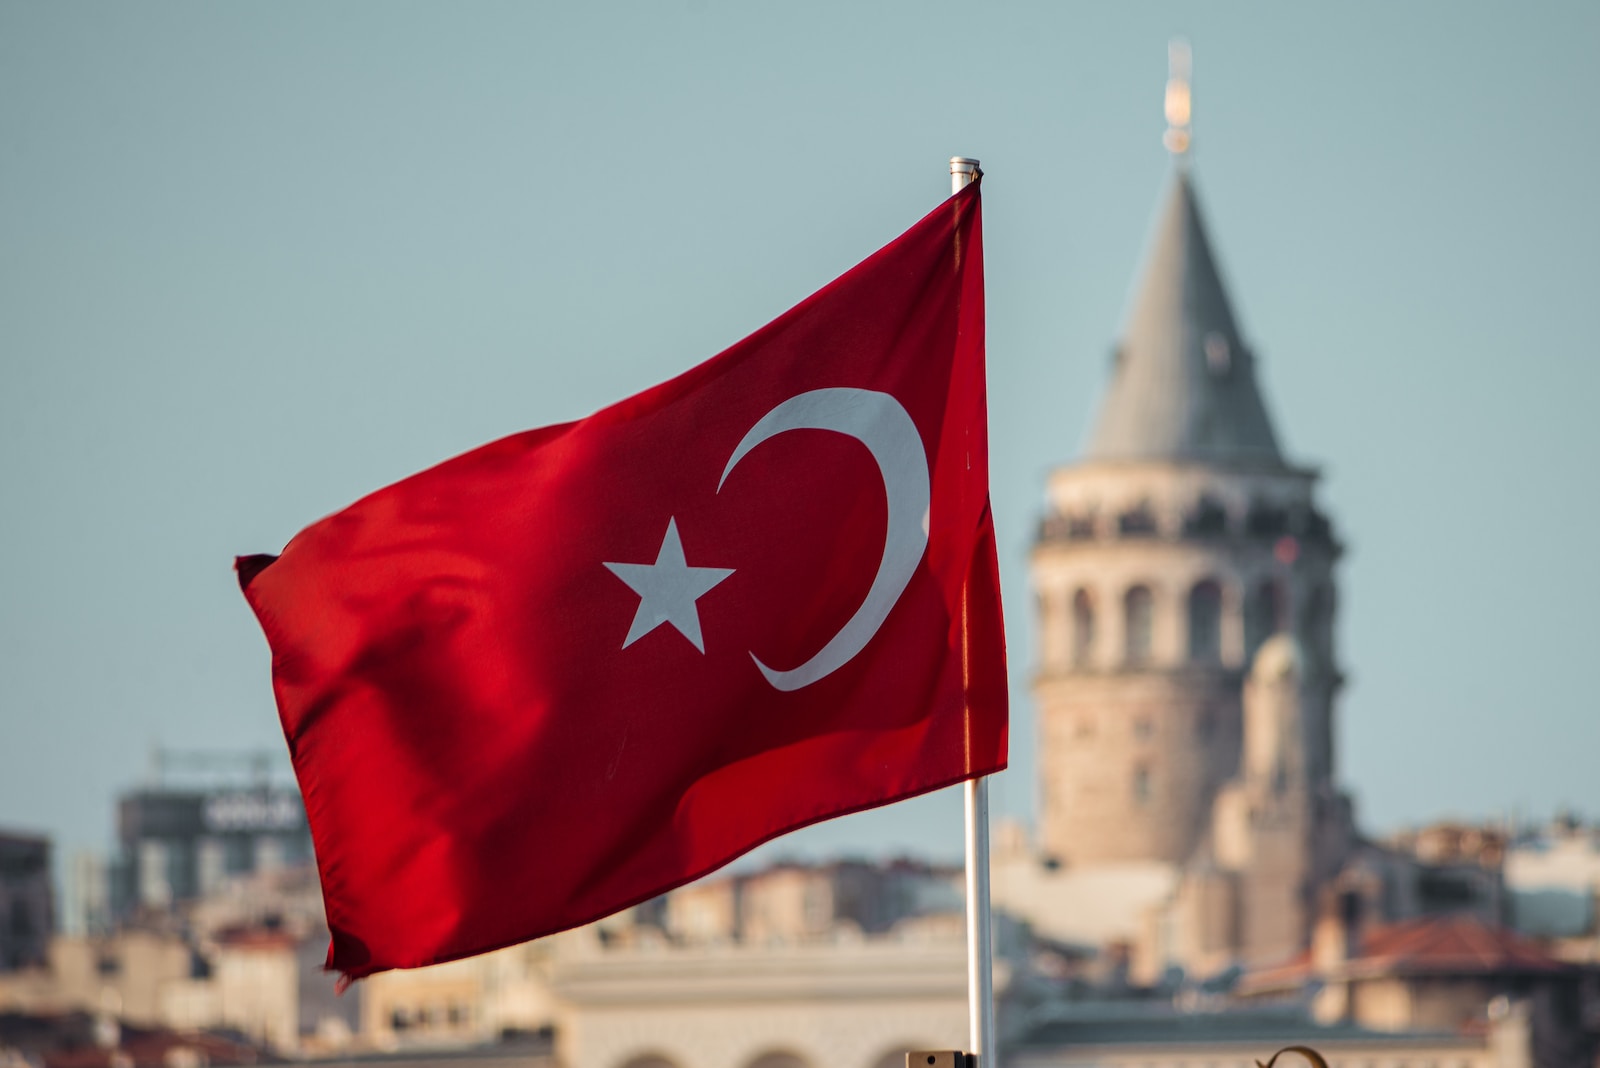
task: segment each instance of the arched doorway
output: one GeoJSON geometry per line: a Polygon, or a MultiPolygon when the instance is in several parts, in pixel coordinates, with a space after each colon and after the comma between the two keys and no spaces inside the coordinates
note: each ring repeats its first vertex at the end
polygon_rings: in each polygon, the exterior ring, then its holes
{"type": "Polygon", "coordinates": [[[775,1050],[761,1054],[747,1063],[745,1068],[813,1068],[812,1064],[804,1058],[790,1051],[775,1050]]]}
{"type": "Polygon", "coordinates": [[[683,1068],[678,1062],[661,1053],[652,1052],[633,1056],[621,1064],[617,1068],[683,1068]]]}

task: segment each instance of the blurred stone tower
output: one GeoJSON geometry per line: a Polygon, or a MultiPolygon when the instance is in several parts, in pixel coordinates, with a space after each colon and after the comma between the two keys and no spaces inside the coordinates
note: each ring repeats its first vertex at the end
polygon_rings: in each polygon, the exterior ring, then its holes
{"type": "MultiPolygon", "coordinates": [[[[1292,633],[1301,652],[1303,776],[1315,810],[1310,823],[1344,826],[1345,803],[1334,789],[1333,703],[1340,677],[1334,648],[1335,568],[1341,546],[1315,500],[1316,470],[1287,461],[1258,387],[1255,356],[1241,334],[1211,251],[1187,162],[1188,87],[1184,69],[1177,109],[1168,83],[1168,143],[1176,161],[1087,449],[1079,461],[1052,472],[1031,566],[1038,614],[1035,694],[1039,725],[1040,849],[1068,868],[1139,860],[1184,865],[1207,843],[1217,794],[1242,769],[1242,686],[1257,651],[1275,634],[1292,633]]],[[[1308,841],[1313,881],[1342,859],[1308,841]]]]}

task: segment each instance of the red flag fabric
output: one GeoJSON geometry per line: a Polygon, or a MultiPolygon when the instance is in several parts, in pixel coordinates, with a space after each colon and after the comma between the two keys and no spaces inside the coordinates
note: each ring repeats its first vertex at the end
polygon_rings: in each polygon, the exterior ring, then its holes
{"type": "Polygon", "coordinates": [[[988,499],[980,194],[972,184],[880,251],[755,334],[680,376],[580,421],[508,436],[378,491],[299,533],[278,556],[239,557],[238,578],[271,646],[274,692],[312,830],[332,939],[327,965],[350,977],[464,957],[590,922],[708,873],[775,835],[1000,770],[1006,765],[1007,693],[999,587],[988,499]]]}

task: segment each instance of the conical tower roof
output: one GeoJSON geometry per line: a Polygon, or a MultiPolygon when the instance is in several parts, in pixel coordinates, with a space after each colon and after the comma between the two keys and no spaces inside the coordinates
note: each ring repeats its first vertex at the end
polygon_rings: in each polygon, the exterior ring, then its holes
{"type": "Polygon", "coordinates": [[[1176,171],[1165,198],[1114,365],[1112,377],[1086,451],[1087,460],[1191,460],[1255,466],[1285,466],[1254,374],[1253,361],[1242,341],[1207,240],[1189,174],[1182,167],[1176,171]]]}

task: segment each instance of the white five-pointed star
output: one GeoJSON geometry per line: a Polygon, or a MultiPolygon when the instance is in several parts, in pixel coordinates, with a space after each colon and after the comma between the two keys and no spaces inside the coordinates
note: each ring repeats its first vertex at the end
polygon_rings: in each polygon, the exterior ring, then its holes
{"type": "Polygon", "coordinates": [[[605,566],[641,597],[640,603],[622,647],[627,647],[663,623],[670,623],[703,654],[704,646],[696,600],[733,573],[734,569],[687,566],[680,537],[673,517],[669,521],[655,564],[639,564],[604,562],[605,566]]]}

